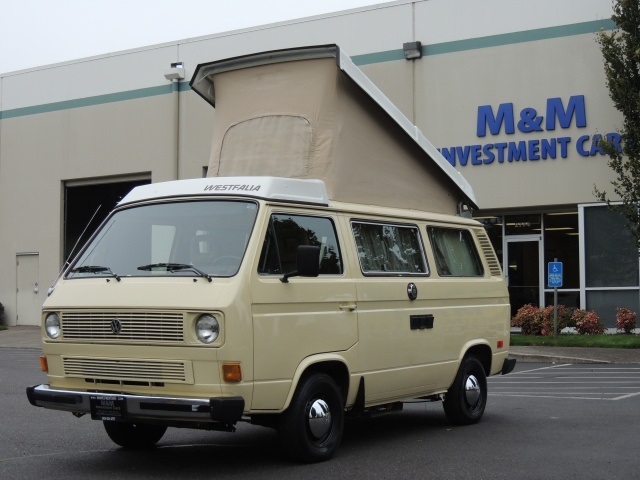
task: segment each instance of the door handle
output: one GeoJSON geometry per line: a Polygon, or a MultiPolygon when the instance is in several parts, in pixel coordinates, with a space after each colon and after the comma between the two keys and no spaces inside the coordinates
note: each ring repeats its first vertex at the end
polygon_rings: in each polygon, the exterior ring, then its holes
{"type": "Polygon", "coordinates": [[[434,316],[431,314],[427,314],[423,315],[410,315],[410,330],[417,330],[432,329],[434,325],[434,316]]]}
{"type": "Polygon", "coordinates": [[[340,304],[339,307],[340,310],[353,312],[354,311],[357,309],[357,305],[355,304],[340,304]]]}

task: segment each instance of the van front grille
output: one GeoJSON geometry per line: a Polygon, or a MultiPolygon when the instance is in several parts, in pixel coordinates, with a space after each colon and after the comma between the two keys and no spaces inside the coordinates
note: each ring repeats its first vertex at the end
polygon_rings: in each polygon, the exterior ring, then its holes
{"type": "Polygon", "coordinates": [[[155,342],[168,342],[172,343],[184,341],[184,314],[177,312],[151,312],[93,311],[68,311],[61,313],[61,324],[64,339],[100,340],[107,341],[126,341],[150,343],[155,342]]]}
{"type": "Polygon", "coordinates": [[[120,383],[141,382],[148,384],[173,383],[193,384],[193,375],[190,362],[186,361],[175,361],[140,359],[120,359],[76,357],[63,357],[64,372],[67,377],[82,378],[86,380],[98,383],[102,381],[109,380],[120,383]]]}

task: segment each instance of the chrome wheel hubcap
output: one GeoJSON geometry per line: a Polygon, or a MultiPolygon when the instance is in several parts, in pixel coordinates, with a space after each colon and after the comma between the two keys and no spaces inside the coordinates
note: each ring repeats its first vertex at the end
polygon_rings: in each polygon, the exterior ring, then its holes
{"type": "Polygon", "coordinates": [[[312,404],[309,410],[308,419],[309,428],[312,435],[317,439],[324,437],[330,430],[332,422],[331,412],[327,403],[321,399],[316,399],[312,404]]]}
{"type": "Polygon", "coordinates": [[[466,401],[469,406],[474,407],[478,404],[481,395],[481,391],[480,386],[478,380],[474,375],[470,375],[466,380],[465,385],[465,397],[466,401]]]}

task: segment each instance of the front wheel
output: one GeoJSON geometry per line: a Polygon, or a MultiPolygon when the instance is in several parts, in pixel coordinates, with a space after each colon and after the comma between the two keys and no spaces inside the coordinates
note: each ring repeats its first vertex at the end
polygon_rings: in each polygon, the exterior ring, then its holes
{"type": "Polygon", "coordinates": [[[463,359],[455,379],[452,385],[449,389],[445,397],[443,404],[445,413],[449,421],[455,425],[467,425],[477,423],[481,418],[485,410],[487,398],[487,384],[485,371],[481,363],[476,357],[470,356],[463,359]]]}
{"type": "Polygon", "coordinates": [[[333,379],[325,374],[317,373],[306,378],[299,385],[289,407],[281,419],[279,433],[284,449],[295,460],[306,462],[318,462],[330,459],[337,449],[342,438],[344,427],[344,407],[341,393],[333,379]]]}
{"type": "Polygon", "coordinates": [[[147,449],[153,447],[163,436],[167,428],[166,426],[108,421],[103,422],[106,432],[112,441],[123,448],[132,449],[147,449]]]}

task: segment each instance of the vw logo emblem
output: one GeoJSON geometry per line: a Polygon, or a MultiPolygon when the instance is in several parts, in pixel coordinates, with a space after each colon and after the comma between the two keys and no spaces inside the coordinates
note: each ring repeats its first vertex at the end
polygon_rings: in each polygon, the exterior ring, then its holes
{"type": "Polygon", "coordinates": [[[117,318],[116,318],[112,320],[111,319],[110,326],[111,332],[116,335],[120,334],[120,333],[122,329],[122,325],[121,321],[117,318]]]}

